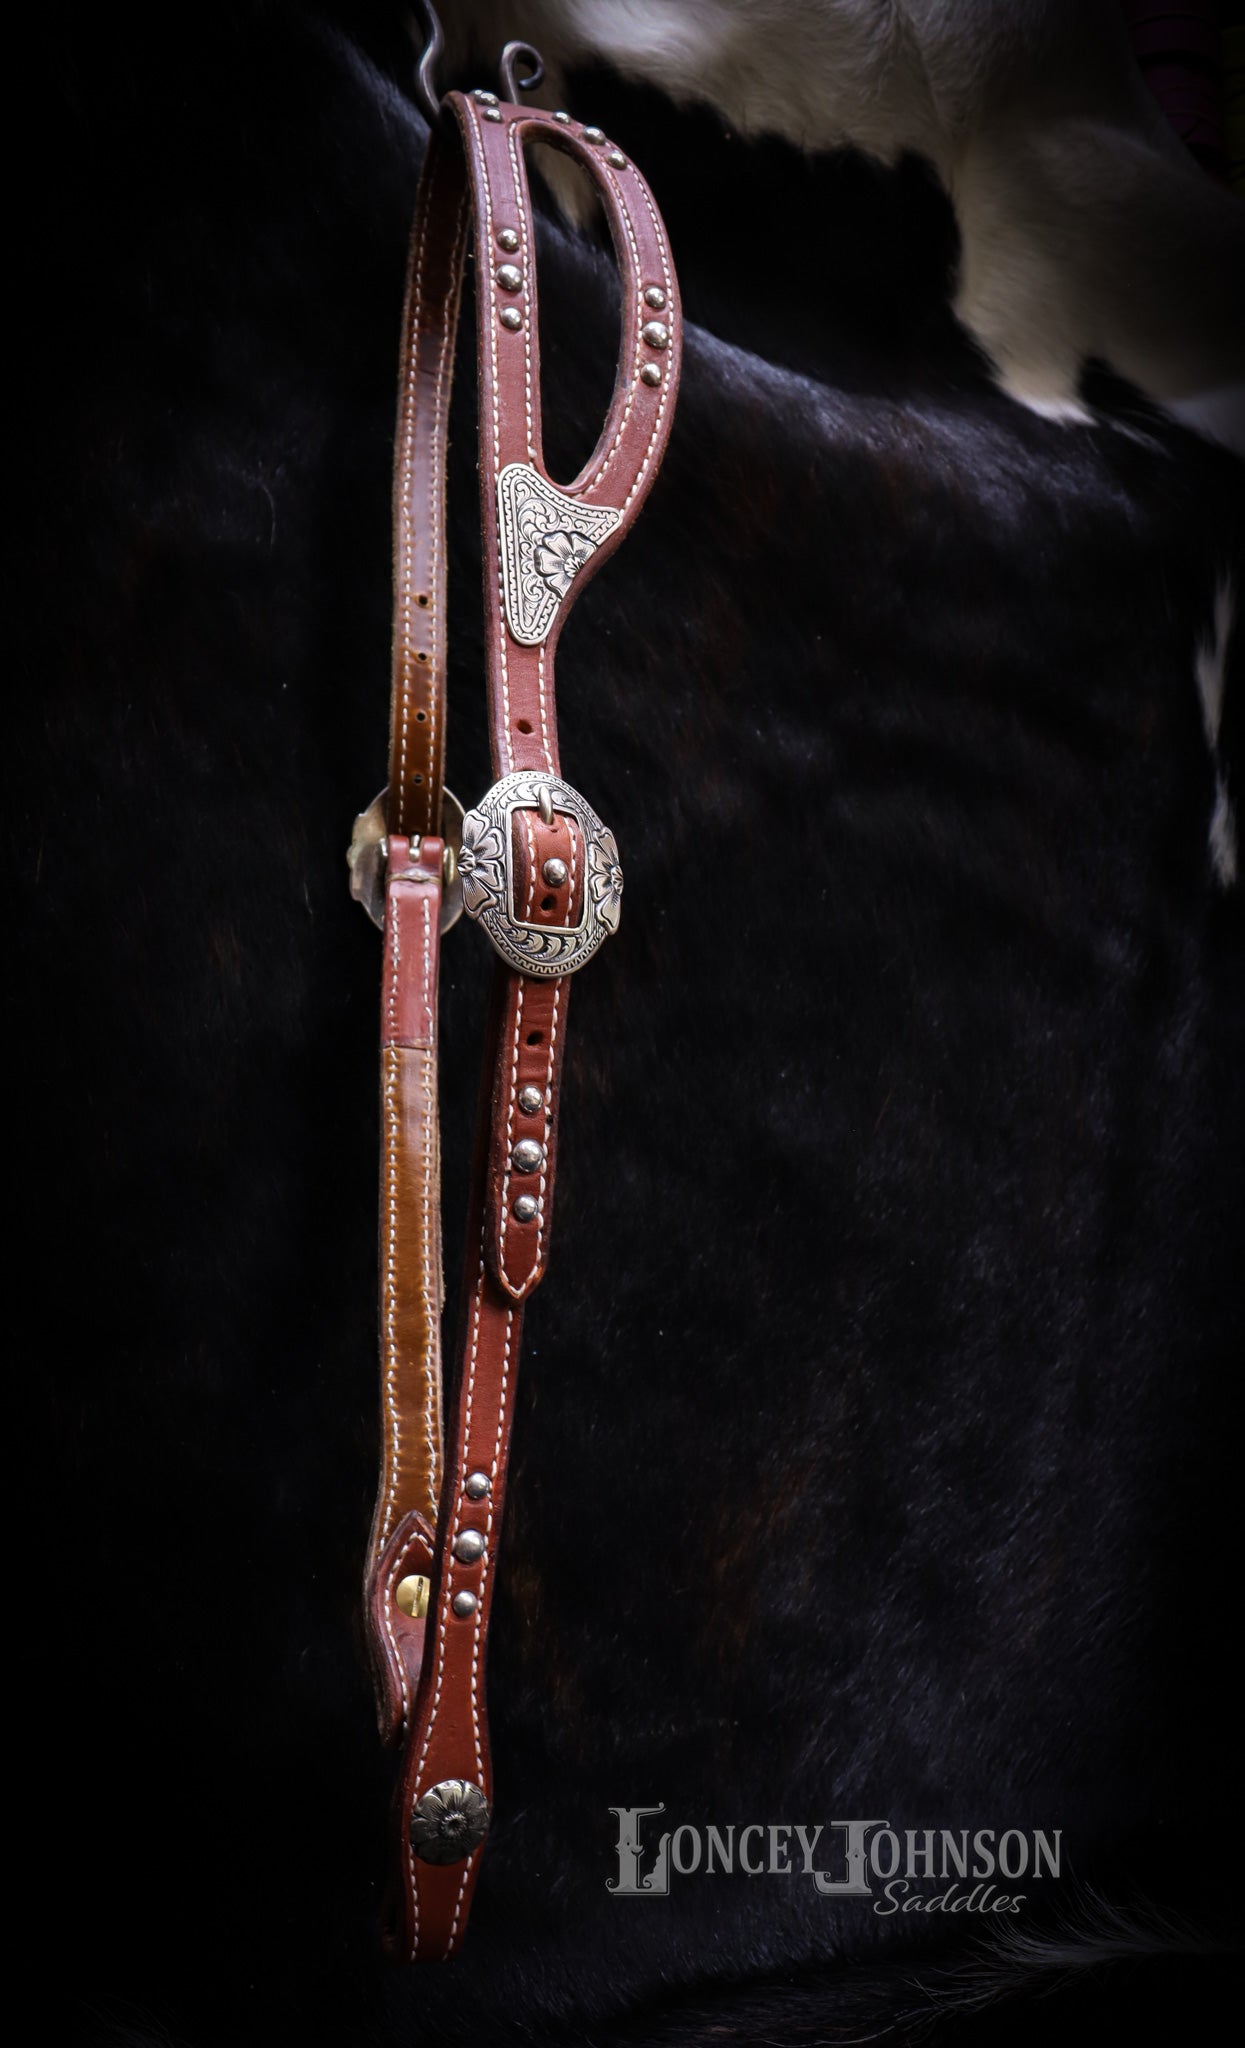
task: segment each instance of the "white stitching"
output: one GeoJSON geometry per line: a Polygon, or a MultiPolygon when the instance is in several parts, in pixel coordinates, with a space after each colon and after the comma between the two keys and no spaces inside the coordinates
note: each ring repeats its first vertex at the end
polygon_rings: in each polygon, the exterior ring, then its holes
{"type": "MultiPolygon", "coordinates": [[[[619,448],[634,409],[638,393],[637,383],[634,375],[629,384],[626,400],[616,431],[599,468],[594,474],[592,481],[594,487],[602,481],[611,466],[619,448]]],[[[625,232],[631,248],[638,301],[643,288],[643,275],[637,239],[634,230],[628,205],[617,179],[606,173],[609,186],[616,197],[625,232]]],[[[626,295],[624,291],[624,318],[626,295]]]]}
{"type": "MultiPolygon", "coordinates": [[[[626,402],[616,431],[601,463],[577,494],[583,496],[599,487],[618,452],[638,396],[638,384],[633,374],[626,402]]],[[[667,242],[645,181],[639,172],[632,167],[634,178],[652,221],[659,260],[668,300],[675,297],[667,242]]],[[[637,296],[643,289],[643,273],[638,245],[624,188],[603,166],[603,173],[616,197],[635,266],[637,296]]],[[[623,510],[629,505],[641,478],[647,469],[668,401],[669,389],[667,380],[663,379],[661,394],[639,475],[624,503],[623,510]]]]}
{"type": "Polygon", "coordinates": [[[528,188],[525,168],[520,172],[515,124],[507,123],[507,139],[521,245],[519,253],[524,266],[525,292],[527,307],[523,322],[525,361],[524,395],[527,449],[529,460],[535,462],[536,456],[533,420],[533,386],[531,332],[536,313],[534,237],[530,244],[527,239],[527,228],[530,215],[526,197],[528,188]]]}
{"type": "Polygon", "coordinates": [[[398,1121],[394,1099],[396,1080],[396,1048],[385,1048],[386,1199],[386,1233],[383,1274],[385,1290],[385,1401],[390,1425],[385,1446],[385,1501],[377,1548],[383,1548],[393,1525],[402,1421],[396,1400],[396,1262],[398,1121]]]}
{"type": "Polygon", "coordinates": [[[425,1128],[422,1134],[423,1185],[420,1216],[421,1234],[421,1288],[425,1337],[422,1362],[422,1405],[428,1462],[428,1497],[433,1519],[439,1495],[440,1436],[439,1421],[439,1360],[436,1356],[438,1304],[434,1301],[435,1285],[431,1245],[430,1216],[433,1199],[432,1171],[437,1112],[435,1047],[436,1025],[433,1007],[433,980],[434,956],[431,941],[433,893],[422,891],[420,898],[423,914],[424,974],[422,993],[426,1034],[431,1042],[422,1059],[425,1128]]]}
{"type": "MultiPolygon", "coordinates": [[[[401,1443],[401,1416],[396,1397],[397,1368],[396,1283],[398,1219],[398,1168],[400,1129],[395,1100],[397,1068],[397,1050],[392,1044],[385,1046],[384,1061],[386,1225],[383,1272],[385,1291],[385,1400],[391,1425],[385,1447],[385,1505],[378,1547],[383,1548],[393,1526],[401,1443]]],[[[397,1036],[397,999],[401,949],[401,922],[398,887],[390,886],[387,909],[389,976],[386,997],[387,1035],[391,1040],[397,1036]]]]}
{"type": "Polygon", "coordinates": [[[519,976],[511,1064],[511,1078],[508,1092],[505,1161],[501,1188],[498,1257],[501,1270],[505,1272],[505,1246],[510,1210],[509,1195],[512,1173],[514,1111],[518,1085],[519,1048],[527,986],[527,981],[519,976]]]}
{"type": "MultiPolygon", "coordinates": [[[[436,1674],[428,1721],[412,1781],[417,1794],[436,1724],[444,1678],[446,1633],[450,1618],[453,1580],[452,1567],[444,1572],[436,1634],[436,1674]]],[[[464,1461],[471,1464],[471,1434],[483,1296],[487,1271],[484,1250],[487,1215],[482,1226],[479,1264],[474,1300],[472,1339],[467,1365],[464,1419],[461,1438],[464,1461]]],[[[483,1593],[487,1578],[493,1520],[492,1489],[486,1531],[486,1559],[473,1627],[473,1665],[472,1710],[477,1773],[482,1775],[483,1766],[475,1685],[479,1633],[483,1614],[483,1593]]],[[[498,1432],[498,1447],[504,1415],[515,1310],[507,1306],[505,1347],[498,1432]]],[[[465,1867],[450,1938],[452,1943],[474,1858],[465,1867]]],[[[462,1523],[462,1494],[455,1503],[453,1528],[449,1541],[449,1554],[462,1523]]],[[[415,1857],[408,1838],[408,1866],[418,1915],[415,1857]]],[[[496,1478],[499,1450],[495,1450],[489,1479],[496,1478]]]]}
{"type": "MultiPolygon", "coordinates": [[[[524,1284],[528,1284],[539,1271],[543,1262],[546,1209],[547,1165],[549,1147],[553,1134],[547,1131],[540,1175],[536,1240],[536,1258],[524,1284]]],[[[554,1004],[550,1029],[545,1090],[547,1104],[551,1099],[561,993],[566,980],[562,976],[554,984],[554,1004]]]]}
{"type": "MultiPolygon", "coordinates": [[[[668,246],[661,221],[644,178],[636,171],[635,180],[650,216],[661,264],[663,277],[672,316],[678,316],[677,298],[670,263],[668,246]]],[[[636,494],[649,467],[669,399],[670,384],[668,374],[662,380],[661,394],[643,461],[624,502],[623,511],[627,510],[636,494]]],[[[681,336],[672,336],[676,347],[681,348],[681,336]]]]}
{"type": "Polygon", "coordinates": [[[525,911],[525,920],[530,923],[534,920],[536,887],[537,855],[533,826],[530,813],[522,812],[528,847],[529,871],[529,885],[525,911]]]}
{"type": "Polygon", "coordinates": [[[538,649],[538,682],[542,745],[545,763],[550,773],[556,775],[558,771],[554,745],[550,736],[545,670],[547,646],[543,641],[538,649]]]}
{"type": "Polygon", "coordinates": [[[414,271],[410,326],[404,340],[407,352],[407,378],[403,416],[403,446],[399,470],[400,504],[398,508],[400,538],[398,555],[401,590],[398,665],[401,695],[398,774],[398,816],[393,822],[394,831],[405,831],[406,748],[409,717],[411,638],[410,608],[412,572],[412,525],[407,514],[413,465],[418,381],[418,351],[424,278],[423,255],[429,215],[432,210],[433,185],[430,180],[427,205],[421,213],[419,235],[412,254],[414,271]]]}
{"type": "MultiPolygon", "coordinates": [[[[393,1528],[401,1463],[402,1411],[395,1395],[401,1362],[396,1325],[399,1216],[400,1121],[395,1097],[402,1047],[385,1046],[385,1240],[383,1249],[384,1319],[384,1393],[390,1428],[385,1450],[385,1505],[377,1548],[382,1548],[393,1528]]],[[[435,1053],[429,1047],[423,1051],[424,1094],[430,1105],[422,1148],[423,1192],[420,1219],[421,1287],[427,1341],[417,1365],[422,1383],[420,1398],[428,1455],[428,1493],[435,1513],[439,1473],[439,1375],[434,1368],[434,1333],[439,1310],[435,1304],[429,1223],[432,1196],[433,1136],[435,1125],[435,1053]]],[[[396,1037],[398,1026],[397,1001],[401,955],[402,910],[409,893],[396,885],[389,893],[388,920],[391,926],[390,969],[386,1003],[389,1037],[396,1037]]],[[[432,898],[421,891],[422,945],[421,1026],[426,1018],[429,1036],[435,1040],[433,997],[432,898]]]]}
{"type": "MultiPolygon", "coordinates": [[[[393,829],[406,830],[407,767],[411,682],[414,660],[412,598],[414,575],[414,528],[410,506],[419,413],[420,341],[423,331],[424,252],[429,222],[434,213],[435,178],[440,173],[439,158],[420,219],[419,234],[412,254],[413,278],[410,319],[406,335],[407,371],[402,420],[402,449],[398,472],[398,566],[399,596],[396,661],[401,700],[397,771],[399,815],[393,829]]],[[[449,259],[451,317],[442,322],[440,348],[433,383],[433,424],[430,447],[431,475],[440,478],[439,503],[428,508],[431,537],[428,622],[430,634],[429,753],[436,756],[439,692],[436,681],[444,649],[443,607],[437,604],[437,583],[444,530],[445,481],[440,456],[448,384],[446,367],[452,367],[452,340],[456,330],[457,294],[454,281],[460,276],[467,217],[466,194],[460,202],[449,259]]]]}
{"type": "MultiPolygon", "coordinates": [[[[501,773],[510,773],[513,763],[510,733],[509,679],[506,647],[507,635],[500,544],[498,544],[498,646],[502,686],[502,736],[499,748],[501,773]]],[[[493,439],[489,468],[494,476],[498,474],[500,438],[498,347],[495,311],[490,302],[488,317],[491,369],[490,392],[493,439]]],[[[478,172],[475,187],[477,194],[483,192],[486,242],[489,260],[493,249],[493,219],[491,189],[487,162],[478,125],[474,121],[467,130],[478,172]]],[[[486,261],[477,249],[477,258],[483,277],[486,261]]],[[[494,492],[493,518],[498,518],[494,492]]]]}
{"type": "MultiPolygon", "coordinates": [[[[447,420],[449,390],[453,364],[453,339],[456,332],[461,270],[466,237],[468,212],[465,192],[460,203],[450,258],[450,317],[443,320],[440,352],[435,375],[435,403],[430,455],[431,473],[438,486],[435,503],[429,508],[432,540],[430,563],[430,667],[428,759],[435,762],[438,739],[438,717],[441,695],[439,679],[445,661],[445,623],[442,616],[444,608],[437,601],[442,546],[444,542],[447,475],[441,453],[441,439],[447,420]]],[[[435,832],[440,820],[432,818],[430,827],[435,832]]]]}
{"type": "MultiPolygon", "coordinates": [[[[506,1311],[506,1326],[494,1448],[489,1470],[490,1481],[485,1534],[486,1545],[473,1626],[471,1681],[471,1707],[477,1777],[484,1775],[479,1710],[480,1651],[486,1591],[494,1556],[495,1491],[504,1438],[510,1380],[510,1364],[516,1311],[509,1307],[506,1311]]],[[[470,1861],[464,1869],[449,1938],[449,1946],[454,1944],[471,1868],[470,1861]]]]}

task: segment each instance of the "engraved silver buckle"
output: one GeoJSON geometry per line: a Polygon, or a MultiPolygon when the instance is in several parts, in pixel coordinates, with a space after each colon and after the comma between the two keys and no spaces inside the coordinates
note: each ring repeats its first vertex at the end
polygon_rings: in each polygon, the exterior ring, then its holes
{"type": "Polygon", "coordinates": [[[518,972],[543,979],[575,972],[596,952],[605,938],[618,930],[623,879],[616,840],[584,798],[564,780],[535,771],[522,771],[502,777],[464,817],[458,863],[465,911],[482,926],[498,954],[518,972]],[[571,927],[524,922],[515,911],[512,814],[520,810],[538,810],[548,823],[556,811],[579,827],[587,865],[579,921],[571,927]]]}

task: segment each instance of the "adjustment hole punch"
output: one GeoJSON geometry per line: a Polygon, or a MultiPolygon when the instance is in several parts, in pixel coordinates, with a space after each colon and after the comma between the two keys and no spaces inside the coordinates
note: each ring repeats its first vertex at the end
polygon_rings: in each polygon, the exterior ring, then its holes
{"type": "Polygon", "coordinates": [[[416,722],[426,722],[427,714],[425,710],[419,709],[415,713],[416,722]]]}
{"type": "Polygon", "coordinates": [[[421,592],[416,595],[416,603],[421,608],[427,608],[431,602],[428,593],[421,592]]]}
{"type": "Polygon", "coordinates": [[[529,735],[534,731],[531,722],[526,719],[521,719],[517,721],[517,729],[520,734],[529,735]]]}
{"type": "Polygon", "coordinates": [[[526,1043],[530,1047],[535,1047],[543,1044],[543,1032],[539,1031],[533,1031],[527,1035],[526,1043]]]}
{"type": "Polygon", "coordinates": [[[554,897],[546,895],[542,900],[541,907],[543,911],[549,911],[555,907],[555,901],[554,897]]]}

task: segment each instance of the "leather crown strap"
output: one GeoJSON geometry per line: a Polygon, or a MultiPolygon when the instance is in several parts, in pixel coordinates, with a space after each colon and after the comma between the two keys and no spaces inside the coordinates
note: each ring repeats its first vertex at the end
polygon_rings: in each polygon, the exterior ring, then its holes
{"type": "Polygon", "coordinates": [[[446,1958],[461,1942],[491,1814],[492,1783],[485,1699],[485,1664],[524,1304],[544,1275],[548,1256],[570,975],[617,926],[622,879],[615,839],[559,772],[553,654],[570,601],[625,535],[652,483],[668,437],[678,381],[680,326],[677,288],[665,232],[644,178],[597,129],[480,93],[447,95],[443,130],[430,138],[416,205],[408,278],[395,468],[395,615],[385,874],[381,1052],[380,1313],[383,1463],[366,1573],[368,1632],[383,1734],[401,1753],[395,1804],[397,1880],[390,1948],[399,1959],[446,1958]],[[555,487],[543,470],[533,227],[522,144],[535,137],[572,155],[595,180],[610,224],[622,276],[622,348],[613,401],[593,457],[569,487],[555,487]],[[464,820],[456,865],[442,835],[446,652],[445,454],[449,395],[465,250],[472,235],[476,249],[480,460],[488,698],[495,785],[464,820]],[[470,1207],[461,1364],[444,1446],[441,1410],[441,1252],[437,1091],[437,993],[440,932],[456,889],[497,950],[479,1144],[470,1207]]]}

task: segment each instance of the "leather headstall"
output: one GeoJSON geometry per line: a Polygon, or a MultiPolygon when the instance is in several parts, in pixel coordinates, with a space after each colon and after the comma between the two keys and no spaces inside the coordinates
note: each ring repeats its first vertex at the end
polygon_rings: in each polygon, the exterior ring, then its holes
{"type": "Polygon", "coordinates": [[[398,1754],[391,1952],[401,1960],[446,1958],[461,1945],[493,1807],[484,1677],[524,1306],[545,1273],[549,1252],[570,977],[618,926],[622,877],[615,837],[560,772],[553,653],[569,604],[627,533],[653,481],[669,435],[680,369],[680,306],[666,234],[644,178],[598,129],[480,92],[447,94],[424,161],[413,226],[405,308],[394,481],[395,595],[388,793],[357,821],[351,883],[384,928],[381,1027],[380,1332],[383,1459],[365,1576],[367,1626],[382,1733],[398,1754]],[[534,236],[523,145],[536,138],[571,155],[593,179],[611,229],[622,278],[621,355],[611,407],[592,458],[569,486],[551,483],[542,456],[534,236]],[[494,784],[457,827],[443,780],[446,715],[446,424],[466,248],[476,250],[480,475],[487,687],[494,784]],[[444,1434],[441,1387],[442,1285],[437,1061],[439,949],[459,897],[498,953],[485,1054],[488,1071],[468,1225],[462,1353],[444,1434]]]}

